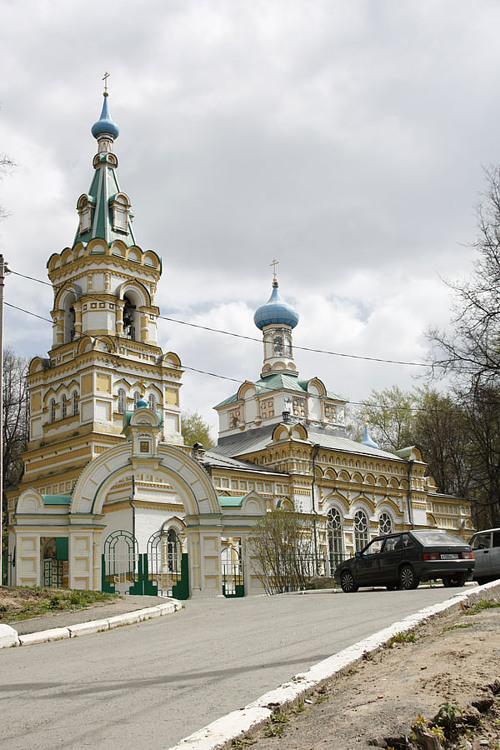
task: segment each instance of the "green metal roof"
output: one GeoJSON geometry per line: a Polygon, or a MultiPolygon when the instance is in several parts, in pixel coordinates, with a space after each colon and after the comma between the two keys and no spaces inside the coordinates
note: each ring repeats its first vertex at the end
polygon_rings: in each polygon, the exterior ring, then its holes
{"type": "Polygon", "coordinates": [[[72,495],[42,495],[44,505],[49,506],[59,506],[61,505],[67,506],[71,505],[72,495]]]}
{"type": "MultiPolygon", "coordinates": [[[[263,377],[253,383],[256,389],[257,395],[286,390],[307,394],[310,380],[299,379],[298,375],[286,372],[281,373],[273,373],[263,377]]],[[[218,408],[229,405],[238,401],[238,394],[236,393],[218,404],[214,408],[218,408]]],[[[327,392],[327,397],[340,401],[346,401],[343,397],[331,392],[327,392]]]]}
{"type": "Polygon", "coordinates": [[[129,247],[136,244],[130,217],[128,219],[126,231],[114,231],[113,226],[113,220],[111,202],[117,194],[121,192],[116,174],[115,167],[104,161],[105,154],[99,154],[99,161],[88,194],[93,206],[91,226],[88,232],[80,234],[78,229],[75,238],[75,243],[79,241],[87,243],[94,238],[102,238],[109,244],[118,239],[122,241],[129,247]]]}
{"type": "Polygon", "coordinates": [[[219,502],[221,507],[241,507],[243,500],[245,496],[241,495],[242,496],[218,496],[219,502]]]}

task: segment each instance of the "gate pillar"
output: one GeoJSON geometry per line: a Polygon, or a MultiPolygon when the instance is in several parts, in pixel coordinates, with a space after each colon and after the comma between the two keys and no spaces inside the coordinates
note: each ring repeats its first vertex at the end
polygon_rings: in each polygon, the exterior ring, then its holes
{"type": "Polygon", "coordinates": [[[186,519],[187,523],[186,533],[188,546],[190,592],[192,597],[222,597],[221,545],[222,530],[220,526],[199,526],[194,528],[189,526],[190,521],[195,519],[186,519]]]}

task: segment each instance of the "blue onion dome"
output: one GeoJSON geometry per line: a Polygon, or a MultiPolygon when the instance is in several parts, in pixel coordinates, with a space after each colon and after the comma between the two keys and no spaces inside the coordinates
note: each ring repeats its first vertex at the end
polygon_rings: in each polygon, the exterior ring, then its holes
{"type": "Polygon", "coordinates": [[[96,139],[103,134],[108,134],[116,139],[119,134],[119,127],[112,121],[107,104],[107,93],[104,93],[104,100],[101,115],[99,120],[95,122],[91,129],[92,134],[96,139]]]}
{"type": "Polygon", "coordinates": [[[274,278],[272,293],[267,303],[259,307],[254,315],[254,324],[261,330],[266,326],[272,324],[278,324],[290,326],[292,329],[296,326],[299,320],[299,315],[293,307],[281,299],[278,290],[278,281],[274,278]]]}
{"type": "Polygon", "coordinates": [[[144,396],[141,396],[137,401],[137,408],[148,407],[148,401],[145,400],[144,396]]]}
{"type": "Polygon", "coordinates": [[[380,449],[378,444],[372,439],[369,433],[368,425],[366,425],[363,439],[359,442],[364,445],[368,447],[379,449],[380,449]]]}

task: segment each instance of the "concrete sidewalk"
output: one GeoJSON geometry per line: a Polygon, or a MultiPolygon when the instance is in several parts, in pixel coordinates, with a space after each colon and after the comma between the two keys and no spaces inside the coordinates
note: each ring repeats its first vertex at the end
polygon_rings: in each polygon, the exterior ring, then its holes
{"type": "Polygon", "coordinates": [[[182,608],[182,604],[174,599],[150,596],[127,596],[116,600],[94,605],[82,610],[49,613],[25,620],[8,622],[0,625],[0,648],[18,645],[28,645],[79,636],[103,631],[172,613],[182,608]]]}

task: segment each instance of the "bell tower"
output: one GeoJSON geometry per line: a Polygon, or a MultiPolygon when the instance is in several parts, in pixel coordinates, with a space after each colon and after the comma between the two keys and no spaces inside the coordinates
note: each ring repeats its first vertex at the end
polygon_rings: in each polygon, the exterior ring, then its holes
{"type": "Polygon", "coordinates": [[[294,361],[292,339],[292,332],[299,320],[299,315],[293,307],[281,299],[278,289],[278,282],[276,274],[276,265],[277,261],[273,261],[274,271],[271,296],[268,301],[257,309],[254,315],[254,323],[263,332],[263,365],[261,377],[280,372],[298,376],[298,372],[294,361]]]}
{"type": "Polygon", "coordinates": [[[93,161],[94,173],[88,193],[81,194],[77,202],[78,224],[73,245],[50,256],[47,266],[54,293],[52,347],[47,358],[37,357],[31,361],[28,379],[30,394],[30,441],[25,458],[25,472],[22,482],[50,494],[69,492],[84,465],[102,452],[126,439],[122,432],[125,412],[134,410],[141,397],[157,413],[161,427],[160,441],[181,445],[179,392],[182,373],[180,360],[174,352],[164,353],[157,343],[157,320],[159,313],[155,297],[162,270],[161,258],[153,250],[144,250],[137,244],[132,225],[133,217],[130,198],[120,188],[117,175],[118,159],[113,150],[120,131],[109,113],[108,92],[105,86],[101,116],[90,129],[98,145],[93,161]]]}

